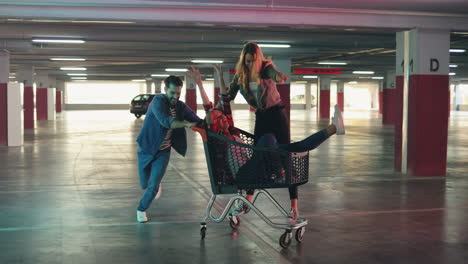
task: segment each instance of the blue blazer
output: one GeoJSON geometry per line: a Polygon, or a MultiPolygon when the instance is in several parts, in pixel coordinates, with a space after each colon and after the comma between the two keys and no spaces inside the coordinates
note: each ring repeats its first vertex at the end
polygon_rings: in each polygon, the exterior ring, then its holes
{"type": "MultiPolygon", "coordinates": [[[[144,122],[140,132],[136,140],[143,151],[154,156],[158,151],[162,142],[166,135],[169,128],[174,120],[194,122],[199,122],[203,121],[182,101],[178,101],[175,106],[176,114],[176,118],[172,118],[170,111],[170,103],[164,94],[156,95],[148,108],[144,122]]],[[[180,155],[185,156],[187,148],[186,132],[184,128],[173,129],[172,140],[172,146],[180,155]]]]}

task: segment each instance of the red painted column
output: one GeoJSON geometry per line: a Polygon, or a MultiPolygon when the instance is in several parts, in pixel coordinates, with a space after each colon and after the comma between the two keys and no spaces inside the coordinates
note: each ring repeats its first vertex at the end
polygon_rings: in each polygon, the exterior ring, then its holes
{"type": "Polygon", "coordinates": [[[190,108],[195,112],[197,111],[196,90],[196,84],[189,78],[185,78],[186,82],[186,96],[185,101],[186,105],[190,108]]]}
{"type": "Polygon", "coordinates": [[[446,171],[448,128],[449,80],[448,75],[411,75],[410,80],[408,107],[408,174],[416,176],[422,176],[445,175],[446,171]]]}
{"type": "MultiPolygon", "coordinates": [[[[7,145],[8,143],[8,132],[7,105],[7,84],[6,82],[2,82],[1,84],[0,82],[0,145],[7,145]]],[[[8,75],[5,77],[8,78],[8,75]]]]}
{"type": "Polygon", "coordinates": [[[7,87],[9,79],[10,63],[10,57],[9,52],[4,50],[0,50],[0,145],[8,145],[8,106],[7,104],[8,100],[7,87]]]}
{"type": "Polygon", "coordinates": [[[62,111],[62,92],[58,90],[56,92],[56,111],[57,113],[61,113],[62,111]]]}
{"type": "Polygon", "coordinates": [[[330,89],[331,79],[328,77],[320,77],[320,86],[319,113],[319,118],[322,119],[329,119],[330,117],[330,89]]]}
{"type": "Polygon", "coordinates": [[[24,129],[30,129],[34,128],[35,123],[34,114],[34,91],[32,86],[25,86],[24,89],[24,96],[23,100],[24,110],[24,129]]]}
{"type": "Polygon", "coordinates": [[[337,84],[337,103],[339,108],[341,112],[344,112],[344,83],[343,81],[339,81],[337,84]]]}
{"type": "Polygon", "coordinates": [[[408,82],[404,87],[408,87],[407,96],[407,114],[403,118],[403,129],[406,123],[406,131],[402,131],[406,138],[401,140],[407,144],[403,146],[402,156],[405,157],[406,148],[406,160],[402,158],[402,169],[405,173],[405,164],[407,174],[413,176],[445,176],[447,165],[448,122],[449,100],[449,62],[450,32],[442,30],[420,29],[414,29],[408,32],[407,44],[408,50],[406,60],[408,66],[407,71],[409,75],[408,82]]]}
{"type": "Polygon", "coordinates": [[[47,120],[48,118],[48,111],[47,106],[48,102],[47,97],[47,88],[37,88],[36,91],[36,110],[37,120],[47,120]]]}

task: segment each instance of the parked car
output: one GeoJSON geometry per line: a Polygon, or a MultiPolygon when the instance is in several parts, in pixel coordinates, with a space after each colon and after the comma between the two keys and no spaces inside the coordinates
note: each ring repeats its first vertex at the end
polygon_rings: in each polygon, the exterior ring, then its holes
{"type": "Polygon", "coordinates": [[[130,113],[134,114],[137,118],[139,118],[147,112],[149,106],[153,99],[155,95],[156,94],[140,94],[133,98],[130,104],[130,113]]]}

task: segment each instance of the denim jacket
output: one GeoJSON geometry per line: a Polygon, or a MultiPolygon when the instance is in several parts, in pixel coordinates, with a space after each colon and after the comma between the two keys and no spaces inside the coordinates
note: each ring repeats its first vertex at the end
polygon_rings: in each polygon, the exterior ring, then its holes
{"type": "MultiPolygon", "coordinates": [[[[193,122],[199,122],[203,121],[182,101],[178,101],[175,106],[176,114],[176,118],[172,118],[170,111],[170,103],[164,94],[157,94],[154,98],[149,107],[141,130],[136,140],[143,151],[154,156],[158,151],[162,142],[166,135],[169,128],[174,120],[193,122]]],[[[184,128],[176,128],[178,129],[173,129],[172,140],[171,142],[172,146],[180,155],[185,156],[187,148],[186,132],[184,128]]]]}

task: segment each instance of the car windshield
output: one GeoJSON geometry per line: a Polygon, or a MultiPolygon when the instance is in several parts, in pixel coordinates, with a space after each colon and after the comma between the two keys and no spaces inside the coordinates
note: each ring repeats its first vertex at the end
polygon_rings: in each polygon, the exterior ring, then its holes
{"type": "Polygon", "coordinates": [[[153,96],[150,94],[146,94],[142,95],[139,95],[134,98],[133,99],[134,102],[149,101],[151,99],[152,99],[153,96]]]}

